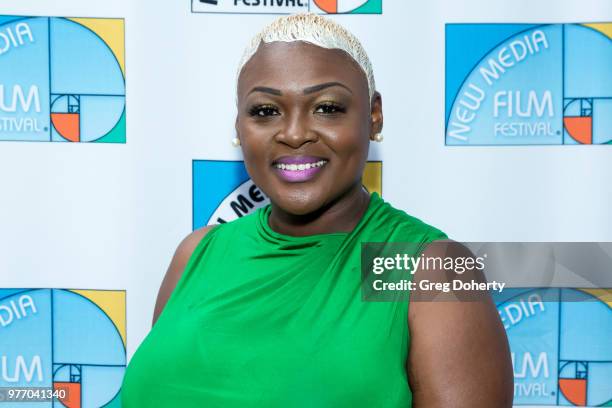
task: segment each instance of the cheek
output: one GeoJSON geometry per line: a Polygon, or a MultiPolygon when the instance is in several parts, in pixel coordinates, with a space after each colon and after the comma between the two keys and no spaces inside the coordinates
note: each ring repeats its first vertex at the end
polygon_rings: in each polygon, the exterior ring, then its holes
{"type": "Polygon", "coordinates": [[[272,141],[273,137],[278,131],[279,123],[255,123],[255,121],[251,119],[242,119],[244,120],[239,120],[237,129],[241,137],[241,143],[248,144],[252,150],[261,150],[261,145],[269,145],[272,141]]]}
{"type": "Polygon", "coordinates": [[[364,145],[362,140],[356,141],[351,151],[347,153],[348,157],[347,160],[348,162],[347,167],[352,177],[360,177],[363,172],[364,167],[367,160],[368,152],[368,147],[367,143],[364,145]]]}
{"type": "Polygon", "coordinates": [[[367,157],[369,142],[369,134],[362,123],[354,123],[354,122],[338,128],[333,132],[328,132],[327,137],[328,142],[331,148],[335,151],[337,155],[343,158],[343,160],[348,160],[352,162],[361,160],[365,156],[367,157]]]}
{"type": "Polygon", "coordinates": [[[334,171],[329,174],[333,183],[337,183],[344,186],[353,182],[361,177],[364,169],[367,158],[368,150],[367,138],[364,139],[363,135],[354,132],[342,135],[334,143],[330,142],[330,147],[335,151],[336,162],[333,167],[334,171]]]}
{"type": "Polygon", "coordinates": [[[364,122],[363,115],[358,116],[344,126],[341,132],[337,132],[334,142],[334,149],[339,157],[342,159],[342,166],[345,168],[339,170],[347,176],[352,178],[361,176],[368,155],[369,145],[369,123],[364,122]]]}
{"type": "Polygon", "coordinates": [[[260,129],[247,123],[239,122],[238,128],[237,128],[240,135],[242,152],[245,159],[256,160],[261,155],[263,144],[265,143],[264,139],[264,135],[260,129]]]}
{"type": "Polygon", "coordinates": [[[254,141],[248,141],[243,141],[241,144],[243,157],[246,169],[249,174],[254,180],[259,179],[258,174],[264,171],[264,166],[265,156],[261,144],[252,142],[254,141]]]}
{"type": "Polygon", "coordinates": [[[251,179],[260,187],[264,187],[269,179],[269,175],[265,172],[269,172],[269,147],[266,141],[254,133],[249,132],[245,133],[241,133],[241,148],[246,170],[251,179]]]}

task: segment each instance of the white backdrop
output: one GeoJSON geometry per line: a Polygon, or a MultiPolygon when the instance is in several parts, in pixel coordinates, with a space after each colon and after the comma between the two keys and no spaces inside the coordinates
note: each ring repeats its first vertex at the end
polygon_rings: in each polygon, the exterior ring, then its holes
{"type": "MultiPolygon", "coordinates": [[[[192,159],[240,159],[239,151],[231,146],[235,110],[233,93],[235,68],[247,39],[275,16],[191,14],[189,1],[77,0],[0,0],[0,14],[125,18],[126,50],[127,144],[89,144],[0,142],[0,287],[127,289],[128,356],[132,355],[150,328],[155,296],[177,243],[192,229],[192,159]]],[[[515,0],[415,1],[385,0],[383,15],[350,15],[333,17],[359,36],[371,58],[384,109],[384,142],[372,147],[369,159],[384,160],[383,191],[386,200],[448,233],[451,238],[467,241],[612,241],[612,151],[609,146],[456,147],[444,146],[444,24],[448,22],[591,22],[612,21],[612,3],[608,0],[515,0]]]]}

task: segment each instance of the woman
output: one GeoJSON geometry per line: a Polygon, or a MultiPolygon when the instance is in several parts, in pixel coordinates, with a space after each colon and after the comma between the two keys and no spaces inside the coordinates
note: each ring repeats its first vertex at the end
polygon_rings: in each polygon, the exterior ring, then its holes
{"type": "MultiPolygon", "coordinates": [[[[153,328],[132,358],[123,383],[123,407],[441,407],[500,408],[512,406],[512,376],[506,339],[496,309],[487,295],[479,302],[402,302],[365,302],[361,300],[359,263],[362,242],[417,242],[427,256],[440,255],[440,247],[426,244],[447,238],[444,233],[393,207],[375,193],[369,195],[360,182],[371,141],[379,141],[383,123],[381,95],[376,91],[371,67],[364,49],[350,33],[330,20],[310,13],[279,18],[257,35],[247,49],[238,71],[236,137],[234,144],[241,146],[247,171],[257,186],[269,196],[271,204],[235,221],[195,231],[179,245],[160,290],[155,308],[153,328]]],[[[424,279],[420,270],[414,279],[424,279]]]]}

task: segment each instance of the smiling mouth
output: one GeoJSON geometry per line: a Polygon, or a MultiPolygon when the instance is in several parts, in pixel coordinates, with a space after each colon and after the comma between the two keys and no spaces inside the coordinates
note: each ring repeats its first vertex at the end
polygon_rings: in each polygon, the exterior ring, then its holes
{"type": "Polygon", "coordinates": [[[324,166],[328,161],[326,160],[320,160],[315,162],[299,163],[300,164],[292,163],[275,163],[274,165],[277,169],[291,171],[302,171],[307,170],[313,168],[319,168],[324,166]]]}
{"type": "Polygon", "coordinates": [[[297,182],[305,182],[311,180],[319,174],[329,161],[326,159],[311,156],[309,157],[284,157],[272,163],[272,166],[276,173],[283,181],[292,183],[297,182]]]}

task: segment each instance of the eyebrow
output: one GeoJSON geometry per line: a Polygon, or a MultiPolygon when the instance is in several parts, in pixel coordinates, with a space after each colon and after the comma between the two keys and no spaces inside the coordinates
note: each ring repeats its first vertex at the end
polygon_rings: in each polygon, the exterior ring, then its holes
{"type": "MultiPolygon", "coordinates": [[[[348,90],[351,94],[353,93],[350,88],[343,84],[339,82],[329,82],[320,84],[305,88],[304,88],[303,92],[305,95],[320,91],[327,88],[335,86],[339,86],[348,90]]],[[[249,93],[250,94],[254,92],[261,92],[270,94],[278,96],[282,96],[282,92],[279,90],[274,88],[258,86],[253,88],[249,93]]]]}
{"type": "Polygon", "coordinates": [[[280,90],[272,88],[257,86],[259,87],[255,87],[248,93],[250,94],[254,92],[260,92],[267,93],[279,96],[283,95],[282,94],[282,92],[280,90]]]}
{"type": "Polygon", "coordinates": [[[308,94],[312,93],[331,87],[335,86],[339,86],[344,88],[350,92],[351,94],[353,93],[350,88],[343,84],[339,82],[328,82],[326,83],[320,84],[305,88],[303,92],[304,94],[308,94]]]}

